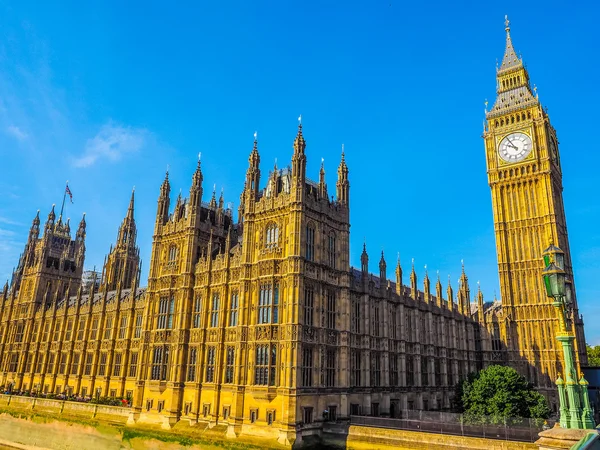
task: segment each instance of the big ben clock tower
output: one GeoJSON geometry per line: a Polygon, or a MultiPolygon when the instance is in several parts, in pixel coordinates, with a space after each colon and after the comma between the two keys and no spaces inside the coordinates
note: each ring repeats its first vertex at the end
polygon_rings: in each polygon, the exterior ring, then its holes
{"type": "MultiPolygon", "coordinates": [[[[572,268],[562,194],[562,176],[557,136],[547,113],[542,106],[536,93],[531,89],[528,71],[513,48],[508,20],[506,20],[506,48],[502,62],[497,71],[497,98],[492,108],[486,114],[486,122],[484,134],[488,179],[491,190],[502,303],[502,319],[508,362],[539,387],[551,387],[562,369],[558,362],[563,359],[555,337],[558,320],[550,299],[546,297],[541,275],[543,264],[541,253],[552,242],[565,251],[565,267],[569,280],[573,281],[572,268]]],[[[571,317],[576,333],[576,359],[581,363],[587,363],[584,333],[573,286],[572,290],[571,317]]]]}

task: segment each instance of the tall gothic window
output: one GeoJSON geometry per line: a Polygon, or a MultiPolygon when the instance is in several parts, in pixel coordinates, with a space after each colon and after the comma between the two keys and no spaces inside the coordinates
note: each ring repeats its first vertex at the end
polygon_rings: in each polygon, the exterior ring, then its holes
{"type": "Polygon", "coordinates": [[[274,386],[275,384],[276,359],[277,353],[275,344],[269,345],[260,345],[256,347],[255,370],[255,385],[265,385],[274,386]]]}
{"type": "Polygon", "coordinates": [[[225,379],[224,383],[233,383],[234,381],[235,354],[235,348],[229,345],[226,349],[226,356],[225,379]]]}
{"type": "Polygon", "coordinates": [[[209,383],[213,383],[214,381],[215,368],[216,354],[216,347],[210,346],[207,350],[207,357],[206,370],[205,381],[209,383]]]}
{"type": "Polygon", "coordinates": [[[80,353],[74,353],[72,358],[70,374],[75,376],[78,372],[80,360],[80,353]]]}
{"type": "Polygon", "coordinates": [[[414,359],[413,355],[406,355],[406,385],[410,387],[414,386],[415,382],[414,377],[415,370],[414,363],[414,359]]]}
{"type": "Polygon", "coordinates": [[[233,291],[231,294],[230,310],[229,315],[229,326],[237,326],[238,320],[239,295],[238,291],[233,291]]]}
{"type": "MultiPolygon", "coordinates": [[[[390,322],[391,338],[393,339],[397,339],[397,311],[396,307],[391,305],[390,308],[390,322]]],[[[441,334],[438,335],[441,337],[441,334]]]]}
{"type": "Polygon", "coordinates": [[[315,231],[314,226],[311,224],[306,226],[306,260],[311,261],[315,261],[315,231]]]}
{"type": "Polygon", "coordinates": [[[351,386],[361,386],[361,363],[360,350],[354,349],[351,352],[351,386]]]}
{"type": "Polygon", "coordinates": [[[272,223],[267,226],[266,231],[266,247],[269,248],[273,248],[278,246],[279,234],[279,228],[276,224],[272,223]]]}
{"type": "Polygon", "coordinates": [[[398,373],[398,358],[396,354],[391,354],[389,359],[390,367],[390,386],[397,386],[399,385],[398,380],[399,380],[398,373]]]}
{"type": "Polygon", "coordinates": [[[151,380],[167,380],[167,374],[169,359],[169,346],[159,346],[154,348],[153,353],[151,376],[151,380]]]}
{"type": "Polygon", "coordinates": [[[138,356],[138,352],[133,352],[135,353],[131,353],[130,357],[129,366],[129,377],[135,377],[137,374],[138,356]]]}
{"type": "Polygon", "coordinates": [[[359,334],[361,331],[360,322],[361,324],[361,316],[360,299],[352,299],[352,321],[351,319],[352,332],[359,334]]]}
{"type": "Polygon", "coordinates": [[[309,347],[303,349],[302,356],[302,386],[309,387],[313,386],[313,348],[309,347]]]}
{"type": "Polygon", "coordinates": [[[381,368],[380,364],[381,360],[379,352],[371,352],[371,385],[376,387],[381,385],[381,368]]]}
{"type": "Polygon", "coordinates": [[[111,338],[112,326],[112,322],[113,318],[110,316],[109,315],[106,319],[105,326],[104,335],[104,339],[109,339],[111,338]]]}
{"type": "Polygon", "coordinates": [[[210,326],[214,328],[219,326],[219,307],[220,297],[218,293],[214,293],[212,301],[211,318],[210,326]]]}
{"type": "Polygon", "coordinates": [[[93,356],[94,356],[92,352],[88,352],[86,355],[85,365],[84,370],[84,375],[91,375],[92,366],[93,362],[93,356]]]}
{"type": "Polygon", "coordinates": [[[135,327],[134,338],[140,338],[141,336],[142,328],[142,324],[143,318],[142,314],[137,314],[136,319],[135,327]]]}
{"type": "Polygon", "coordinates": [[[326,317],[325,326],[330,329],[336,329],[336,301],[335,292],[331,290],[326,290],[326,309],[325,313],[326,317]]]}
{"type": "Polygon", "coordinates": [[[168,256],[168,261],[171,262],[175,261],[177,257],[177,248],[175,245],[171,245],[173,246],[170,246],[168,256]]]}
{"type": "Polygon", "coordinates": [[[83,340],[85,331],[86,320],[85,318],[81,318],[79,321],[78,329],[77,334],[77,340],[83,340]]]}
{"type": "Polygon", "coordinates": [[[115,353],[114,355],[113,372],[113,376],[117,377],[121,377],[121,372],[122,354],[120,353],[115,353]]]}
{"type": "Polygon", "coordinates": [[[492,350],[495,351],[499,351],[501,350],[500,329],[499,324],[494,322],[493,324],[492,343],[492,350]]]}
{"type": "Polygon", "coordinates": [[[379,337],[380,335],[380,308],[378,303],[373,304],[372,313],[372,332],[375,337],[379,337]]]}
{"type": "Polygon", "coordinates": [[[99,318],[94,318],[92,322],[90,338],[92,340],[96,340],[98,335],[99,318]]]}
{"type": "Polygon", "coordinates": [[[314,301],[314,291],[312,287],[306,286],[304,290],[304,324],[308,326],[313,326],[314,301]]]}
{"type": "Polygon", "coordinates": [[[68,341],[71,339],[73,327],[73,319],[69,319],[67,323],[66,328],[64,340],[67,341],[68,341]]]}
{"type": "Polygon", "coordinates": [[[197,347],[190,347],[188,356],[187,375],[187,382],[191,382],[195,381],[196,375],[197,347]]]}
{"type": "Polygon", "coordinates": [[[336,264],[336,238],[334,233],[333,232],[329,234],[327,242],[327,255],[328,263],[330,267],[335,268],[336,264]]]}
{"type": "Polygon", "coordinates": [[[58,341],[60,337],[61,320],[56,320],[54,330],[53,341],[58,341]]]}
{"type": "Polygon", "coordinates": [[[428,386],[429,384],[429,377],[428,362],[426,357],[422,355],[421,360],[421,385],[424,386],[428,386]]]}
{"type": "Polygon", "coordinates": [[[174,296],[169,297],[161,297],[159,301],[159,309],[157,321],[157,329],[171,329],[173,324],[174,306],[174,296]]]}
{"type": "Polygon", "coordinates": [[[100,376],[104,376],[106,375],[106,371],[107,353],[103,351],[100,355],[98,370],[98,375],[100,376]]]}
{"type": "Polygon", "coordinates": [[[274,285],[266,284],[261,286],[259,294],[258,317],[258,324],[278,323],[278,314],[279,292],[279,284],[275,283],[274,285]]]}
{"type": "Polygon", "coordinates": [[[193,328],[200,328],[201,326],[201,315],[202,303],[202,299],[200,295],[197,295],[194,301],[193,312],[192,321],[193,319],[193,325],[192,323],[193,328]]]}
{"type": "Polygon", "coordinates": [[[127,316],[122,316],[121,319],[119,331],[119,339],[123,339],[126,338],[127,328],[127,323],[128,321],[127,316]]]}
{"type": "Polygon", "coordinates": [[[326,387],[331,387],[335,386],[336,364],[336,352],[335,348],[328,348],[326,352],[325,359],[325,383],[324,383],[326,387]]]}

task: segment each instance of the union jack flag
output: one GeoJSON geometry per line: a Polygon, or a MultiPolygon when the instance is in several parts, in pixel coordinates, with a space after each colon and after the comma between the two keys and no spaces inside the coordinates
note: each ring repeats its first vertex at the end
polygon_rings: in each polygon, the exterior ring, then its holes
{"type": "Polygon", "coordinates": [[[71,203],[73,203],[73,198],[72,193],[67,183],[65,193],[69,195],[71,203]]]}

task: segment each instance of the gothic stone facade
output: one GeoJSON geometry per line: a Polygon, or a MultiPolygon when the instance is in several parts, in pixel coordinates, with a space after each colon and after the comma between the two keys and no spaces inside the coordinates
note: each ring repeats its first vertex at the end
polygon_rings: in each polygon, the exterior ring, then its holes
{"type": "MultiPolygon", "coordinates": [[[[464,266],[456,295],[449,283],[445,293],[438,276],[433,289],[426,273],[420,290],[413,266],[406,287],[399,259],[395,269],[395,281],[388,280],[386,262],[382,253],[377,277],[369,273],[366,245],[362,253],[360,270],[350,267],[349,242],[350,183],[343,152],[338,171],[334,197],[330,198],[322,166],[317,183],[306,178],[306,145],[300,124],[294,143],[291,167],[271,170],[261,186],[260,159],[256,140],[252,149],[236,222],[221,198],[203,202],[202,173],[198,163],[187,200],[179,197],[171,209],[168,173],[160,189],[147,288],[139,288],[140,260],[136,240],[133,193],[127,214],[105,261],[100,282],[84,290],[81,281],[85,252],[86,225],[84,216],[72,241],[69,224],[51,210],[40,238],[39,212],[33,222],[27,243],[11,282],[5,286],[0,303],[0,385],[18,391],[70,393],[82,396],[129,397],[132,402],[131,421],[163,424],[167,428],[179,421],[228,425],[228,435],[249,434],[272,437],[286,444],[318,432],[324,419],[339,419],[355,414],[400,416],[402,409],[448,409],[455,384],[468,374],[493,363],[510,363],[526,374],[539,370],[547,376],[537,378],[539,385],[549,387],[556,368],[526,351],[519,326],[518,300],[513,295],[506,308],[498,302],[485,303],[479,290],[473,303],[464,266]]],[[[542,304],[526,325],[549,324],[540,347],[551,341],[553,316],[542,304]]],[[[494,141],[500,118],[493,109],[486,127],[486,147],[494,141]]],[[[504,299],[507,273],[499,237],[499,260],[504,299]]],[[[567,248],[565,231],[555,236],[563,248],[567,248]]],[[[495,210],[497,227],[509,222],[495,210]]],[[[491,175],[496,169],[487,158],[491,175]]]]}

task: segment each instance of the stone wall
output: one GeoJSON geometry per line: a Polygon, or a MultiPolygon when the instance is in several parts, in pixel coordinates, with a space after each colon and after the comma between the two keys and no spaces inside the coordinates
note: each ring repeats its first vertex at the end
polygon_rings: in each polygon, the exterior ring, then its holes
{"type": "Polygon", "coordinates": [[[538,446],[532,443],[460,436],[382,428],[357,426],[350,426],[345,434],[326,433],[324,439],[327,443],[337,446],[344,446],[350,450],[451,450],[455,449],[486,450],[538,450],[538,446]]]}

